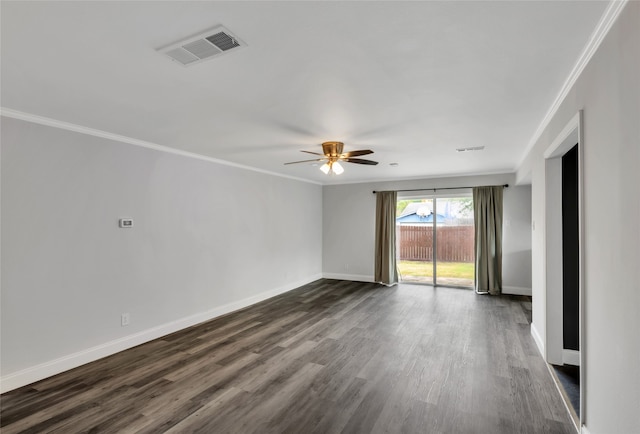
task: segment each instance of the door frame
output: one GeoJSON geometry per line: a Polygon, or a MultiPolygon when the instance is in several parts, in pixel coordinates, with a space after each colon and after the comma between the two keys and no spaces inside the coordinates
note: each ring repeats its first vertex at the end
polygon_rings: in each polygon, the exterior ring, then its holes
{"type": "Polygon", "coordinates": [[[563,354],[562,273],[562,170],[561,157],[578,144],[578,186],[579,276],[579,328],[580,394],[580,426],[584,425],[586,420],[585,410],[586,404],[585,357],[586,352],[585,323],[584,234],[584,178],[583,113],[581,109],[568,123],[543,154],[545,161],[545,295],[546,318],[544,358],[546,362],[552,364],[562,364],[567,360],[563,354]]]}

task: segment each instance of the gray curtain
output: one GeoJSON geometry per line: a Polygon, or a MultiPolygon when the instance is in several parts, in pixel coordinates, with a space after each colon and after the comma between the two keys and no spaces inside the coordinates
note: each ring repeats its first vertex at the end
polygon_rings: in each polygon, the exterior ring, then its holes
{"type": "Polygon", "coordinates": [[[397,192],[393,191],[376,192],[376,219],[374,280],[385,285],[392,285],[398,283],[398,277],[396,259],[396,210],[397,192]]]}
{"type": "Polygon", "coordinates": [[[492,186],[488,187],[473,187],[474,218],[475,232],[475,289],[477,293],[499,295],[502,291],[502,230],[503,208],[503,186],[492,186]]]}

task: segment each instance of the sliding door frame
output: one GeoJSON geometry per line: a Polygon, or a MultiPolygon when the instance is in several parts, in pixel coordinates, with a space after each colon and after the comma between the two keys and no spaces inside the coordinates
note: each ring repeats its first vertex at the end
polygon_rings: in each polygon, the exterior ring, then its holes
{"type": "Polygon", "coordinates": [[[428,194],[418,194],[402,195],[398,194],[397,200],[413,200],[424,199],[433,201],[433,214],[434,216],[432,228],[432,276],[431,283],[411,282],[409,281],[401,283],[416,284],[426,284],[426,285],[447,287],[464,289],[468,289],[471,287],[455,285],[445,285],[437,283],[437,199],[463,197],[472,197],[472,190],[469,188],[462,188],[458,189],[450,190],[446,193],[439,194],[435,192],[428,194]]]}

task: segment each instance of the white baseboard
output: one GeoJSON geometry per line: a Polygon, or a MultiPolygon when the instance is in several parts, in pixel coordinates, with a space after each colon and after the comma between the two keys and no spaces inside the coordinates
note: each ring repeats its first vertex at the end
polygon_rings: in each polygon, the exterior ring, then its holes
{"type": "Polygon", "coordinates": [[[580,432],[583,434],[590,434],[590,432],[585,425],[582,425],[580,432]]]}
{"type": "Polygon", "coordinates": [[[0,380],[0,393],[4,393],[94,361],[195,325],[235,311],[307,284],[322,278],[321,273],[296,282],[292,282],[286,285],[266,291],[244,299],[229,303],[201,313],[196,314],[102,344],[37,365],[3,376],[0,380]]]}
{"type": "Polygon", "coordinates": [[[524,287],[508,286],[503,286],[502,291],[503,294],[514,295],[520,295],[531,296],[532,294],[532,290],[533,289],[524,287]]]}
{"type": "Polygon", "coordinates": [[[530,327],[530,332],[537,346],[540,353],[544,360],[546,360],[544,342],[540,334],[533,323],[532,323],[530,327]]]}
{"type": "Polygon", "coordinates": [[[332,273],[323,273],[323,278],[330,279],[342,280],[351,281],[365,282],[369,282],[373,283],[374,281],[373,276],[361,275],[350,274],[332,273]]]}
{"type": "Polygon", "coordinates": [[[580,366],[580,352],[575,350],[573,350],[563,349],[562,356],[563,360],[563,364],[571,365],[576,366],[580,366]]]}

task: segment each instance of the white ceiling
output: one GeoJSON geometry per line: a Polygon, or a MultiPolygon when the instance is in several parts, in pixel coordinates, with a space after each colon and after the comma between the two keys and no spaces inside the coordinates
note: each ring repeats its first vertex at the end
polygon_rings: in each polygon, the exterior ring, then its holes
{"type": "Polygon", "coordinates": [[[145,1],[131,2],[2,2],[2,102],[3,107],[324,184],[361,181],[513,171],[582,52],[609,2],[593,1],[542,1],[402,2],[396,1],[270,2],[145,1]],[[185,69],[154,50],[221,24],[245,42],[248,47],[185,69]],[[283,166],[284,162],[307,159],[299,150],[320,151],[321,141],[344,140],[345,150],[372,149],[379,166],[346,165],[344,175],[328,177],[309,164],[283,166]],[[456,147],[485,146],[484,152],[456,153],[456,147]]]}

